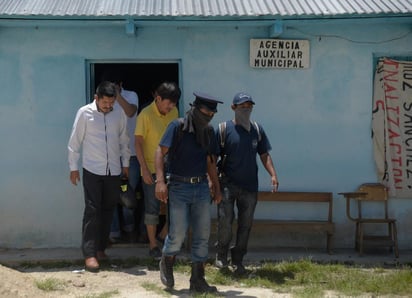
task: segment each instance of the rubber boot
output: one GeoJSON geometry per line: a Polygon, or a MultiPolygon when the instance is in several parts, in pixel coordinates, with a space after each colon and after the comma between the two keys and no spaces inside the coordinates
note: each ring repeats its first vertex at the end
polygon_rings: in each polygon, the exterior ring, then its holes
{"type": "Polygon", "coordinates": [[[175,261],[175,256],[168,256],[162,255],[162,257],[159,263],[160,273],[160,278],[162,283],[168,288],[173,288],[174,286],[173,266],[175,261]]]}
{"type": "Polygon", "coordinates": [[[192,263],[192,272],[190,280],[190,291],[196,292],[199,293],[213,293],[217,292],[217,288],[213,286],[209,286],[204,277],[205,273],[204,272],[204,263],[198,262],[194,263],[192,263]]]}

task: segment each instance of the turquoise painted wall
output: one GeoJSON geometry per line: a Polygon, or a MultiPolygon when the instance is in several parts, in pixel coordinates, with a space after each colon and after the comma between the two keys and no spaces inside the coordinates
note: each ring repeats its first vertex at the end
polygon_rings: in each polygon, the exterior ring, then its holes
{"type": "MultiPolygon", "coordinates": [[[[336,224],[335,247],[353,247],[353,224],[346,219],[344,199],[337,192],[354,191],[361,182],[376,182],[370,135],[374,56],[412,56],[412,34],[390,42],[378,42],[397,38],[410,30],[410,24],[394,23],[370,23],[366,20],[355,24],[349,22],[288,22],[281,38],[310,40],[310,68],[303,70],[275,70],[253,69],[249,67],[249,38],[268,38],[268,28],[264,26],[208,26],[207,22],[199,26],[150,26],[138,28],[136,37],[127,37],[123,26],[86,26],[80,23],[76,26],[62,25],[56,26],[50,21],[45,26],[23,25],[14,27],[0,24],[0,134],[2,138],[0,145],[0,247],[64,247],[80,245],[81,222],[83,209],[82,187],[70,185],[66,146],[77,109],[86,103],[87,85],[86,61],[99,59],[149,61],[165,60],[180,61],[184,109],[188,108],[194,90],[202,90],[222,98],[224,102],[213,120],[214,124],[232,117],[230,102],[235,93],[243,90],[252,94],[256,102],[253,115],[265,128],[273,147],[272,154],[280,180],[280,191],[330,191],[334,193],[334,220],[336,224]],[[362,43],[366,41],[379,41],[376,43],[362,43]]],[[[409,231],[412,221],[409,215],[412,208],[412,199],[390,199],[391,214],[399,220],[399,243],[401,249],[412,249],[412,237],[409,231]]],[[[283,210],[269,203],[258,203],[256,218],[269,218],[277,212],[285,216],[297,210],[294,205],[283,210]]],[[[260,173],[260,189],[269,190],[270,179],[261,165],[260,173]]],[[[323,236],[314,242],[313,237],[303,236],[310,245],[324,247],[323,236]]],[[[309,209],[320,215],[325,212],[310,206],[297,211],[298,217],[309,209]]],[[[283,239],[281,245],[289,243],[296,246],[294,239],[283,239]]]]}

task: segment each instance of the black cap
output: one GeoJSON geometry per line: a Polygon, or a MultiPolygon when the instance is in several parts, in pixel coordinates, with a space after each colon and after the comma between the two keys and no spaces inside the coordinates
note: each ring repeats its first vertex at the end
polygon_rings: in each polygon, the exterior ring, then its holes
{"type": "Polygon", "coordinates": [[[203,106],[213,112],[217,112],[217,104],[219,103],[223,104],[224,103],[213,96],[200,92],[194,92],[195,97],[196,97],[194,102],[193,105],[196,106],[203,106]]]}

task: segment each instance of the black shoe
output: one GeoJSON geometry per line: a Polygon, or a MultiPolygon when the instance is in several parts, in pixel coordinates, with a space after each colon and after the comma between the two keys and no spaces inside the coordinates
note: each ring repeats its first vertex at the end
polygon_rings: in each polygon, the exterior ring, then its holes
{"type": "Polygon", "coordinates": [[[234,264],[234,269],[235,267],[234,274],[238,276],[242,276],[247,274],[247,270],[246,269],[243,265],[244,264],[238,263],[239,264],[234,264]]]}
{"type": "Polygon", "coordinates": [[[159,247],[154,247],[154,248],[149,250],[149,255],[155,259],[160,260],[160,259],[162,255],[161,251],[160,251],[159,247]]]}
{"type": "Polygon", "coordinates": [[[216,267],[220,269],[227,268],[228,264],[227,255],[226,253],[226,257],[222,254],[218,254],[220,253],[216,254],[215,265],[216,267]]]}
{"type": "Polygon", "coordinates": [[[234,268],[234,274],[238,276],[241,276],[247,274],[247,271],[243,265],[243,255],[238,252],[236,252],[235,248],[231,248],[231,261],[232,265],[234,268]]]}
{"type": "Polygon", "coordinates": [[[173,267],[175,256],[169,257],[170,256],[165,256],[163,255],[159,263],[160,273],[160,278],[163,285],[165,285],[168,289],[173,288],[174,284],[173,267]]]}

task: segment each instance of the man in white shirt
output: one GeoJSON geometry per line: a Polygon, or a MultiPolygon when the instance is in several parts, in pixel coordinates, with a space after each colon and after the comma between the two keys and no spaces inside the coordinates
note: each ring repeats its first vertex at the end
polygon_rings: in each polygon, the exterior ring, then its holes
{"type": "Polygon", "coordinates": [[[119,198],[120,184],[120,174],[128,176],[129,161],[130,157],[129,140],[127,129],[127,118],[122,109],[114,107],[116,96],[116,85],[105,80],[97,88],[93,102],[80,108],[76,115],[68,145],[68,156],[71,183],[75,185],[80,181],[79,160],[82,155],[83,181],[85,207],[83,216],[82,237],[82,251],[85,258],[85,269],[96,273],[99,268],[98,259],[106,258],[105,252],[114,210],[119,198]]]}

